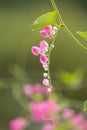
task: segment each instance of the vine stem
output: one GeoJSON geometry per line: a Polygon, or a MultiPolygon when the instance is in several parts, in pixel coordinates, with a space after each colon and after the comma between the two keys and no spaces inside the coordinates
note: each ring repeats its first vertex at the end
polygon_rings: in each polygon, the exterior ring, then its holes
{"type": "Polygon", "coordinates": [[[63,24],[63,21],[60,14],[58,9],[54,0],[50,0],[53,7],[56,12],[57,10],[58,15],[57,16],[60,23],[63,24]]]}
{"type": "MultiPolygon", "coordinates": [[[[51,77],[50,72],[50,60],[52,48],[50,48],[48,55],[48,73],[49,85],[50,89],[51,89],[49,97],[50,101],[50,103],[52,103],[52,88],[53,89],[51,77]]],[[[50,109],[51,107],[50,111],[52,115],[51,114],[54,127],[54,130],[58,130],[57,129],[55,121],[55,116],[53,110],[52,111],[53,107],[52,104],[51,104],[50,109]]],[[[54,43],[58,32],[60,28],[60,26],[59,26],[57,31],[56,32],[55,36],[51,44],[52,45],[54,46],[54,43]]]]}
{"type": "MultiPolygon", "coordinates": [[[[50,59],[52,48],[50,48],[48,55],[48,78],[50,83],[50,87],[52,90],[52,82],[50,74],[50,59]]],[[[55,40],[57,35],[60,28],[59,26],[58,29],[59,30],[57,30],[54,38],[51,44],[52,45],[54,45],[55,40]]]]}
{"type": "Polygon", "coordinates": [[[66,32],[67,34],[68,32],[68,36],[69,34],[71,38],[76,42],[78,46],[84,50],[86,53],[87,51],[87,47],[84,46],[72,33],[64,23],[60,14],[58,7],[56,5],[55,0],[50,0],[50,1],[52,5],[54,10],[57,11],[57,16],[59,20],[61,27],[63,27],[63,28],[66,32]]]}
{"type": "Polygon", "coordinates": [[[87,48],[76,38],[66,26],[65,24],[64,26],[64,30],[67,31],[65,32],[69,34],[71,38],[75,41],[78,46],[79,44],[79,47],[83,49],[83,50],[87,52],[87,48]]]}

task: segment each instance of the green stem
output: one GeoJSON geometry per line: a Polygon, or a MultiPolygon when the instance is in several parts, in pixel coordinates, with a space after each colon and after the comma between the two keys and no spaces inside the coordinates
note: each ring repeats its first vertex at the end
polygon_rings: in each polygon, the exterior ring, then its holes
{"type": "MultiPolygon", "coordinates": [[[[48,78],[50,83],[50,87],[52,90],[52,82],[50,72],[50,59],[52,48],[50,48],[48,55],[48,78]]],[[[55,40],[59,30],[61,27],[62,26],[59,26],[57,31],[56,32],[55,36],[51,44],[52,45],[54,45],[55,40]]]]}
{"type": "Polygon", "coordinates": [[[56,5],[54,0],[50,0],[54,9],[54,10],[58,12],[58,18],[60,22],[61,27],[63,27],[63,28],[70,36],[79,46],[81,48],[85,51],[87,51],[87,48],[75,37],[64,23],[61,16],[59,12],[59,10],[56,5]]]}
{"type": "Polygon", "coordinates": [[[58,14],[57,15],[58,19],[61,25],[62,23],[63,25],[63,21],[60,14],[58,9],[54,0],[50,0],[53,7],[55,11],[57,11],[58,14]]]}
{"type": "MultiPolygon", "coordinates": [[[[50,61],[51,51],[53,50],[50,49],[48,57],[48,78],[50,83],[49,84],[51,90],[52,90],[52,88],[53,88],[50,74],[50,61]]],[[[52,109],[52,105],[49,107],[51,108],[50,111],[52,115],[51,114],[54,127],[54,130],[58,130],[57,129],[54,118],[55,118],[54,115],[54,113],[52,109]]],[[[51,99],[52,93],[52,91],[51,91],[50,90],[50,95],[49,98],[51,103],[52,97],[51,99]]]]}
{"type": "Polygon", "coordinates": [[[65,32],[69,34],[71,38],[75,41],[77,45],[85,51],[87,51],[87,48],[74,36],[65,24],[64,26],[64,30],[67,31],[65,32]]]}
{"type": "MultiPolygon", "coordinates": [[[[50,72],[50,60],[51,52],[53,48],[50,47],[50,49],[48,55],[48,76],[50,89],[52,90],[53,87],[52,84],[50,72]]],[[[52,119],[54,126],[54,130],[57,130],[57,127],[56,126],[54,113],[52,109],[52,105],[51,107],[52,119]]],[[[61,26],[59,26],[59,27],[52,42],[51,45],[54,45],[55,40],[58,32],[61,26]]],[[[50,97],[49,95],[50,102],[52,99],[51,95],[52,97],[52,91],[50,91],[50,97]]]]}
{"type": "Polygon", "coordinates": [[[49,50],[48,59],[48,73],[49,85],[52,90],[52,84],[50,72],[50,61],[51,49],[49,50]]]}

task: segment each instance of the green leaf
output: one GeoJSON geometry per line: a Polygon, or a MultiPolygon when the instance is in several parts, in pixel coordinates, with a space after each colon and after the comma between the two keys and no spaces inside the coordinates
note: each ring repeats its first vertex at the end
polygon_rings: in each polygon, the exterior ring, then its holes
{"type": "Polygon", "coordinates": [[[57,15],[57,11],[52,11],[54,12],[49,12],[45,14],[42,15],[35,20],[31,26],[30,24],[31,29],[34,30],[38,30],[42,28],[42,27],[46,25],[51,25],[49,24],[54,25],[56,25],[57,24],[56,19],[57,15]]]}
{"type": "Polygon", "coordinates": [[[81,37],[86,40],[87,40],[87,32],[85,32],[77,31],[76,33],[81,37]]]}
{"type": "Polygon", "coordinates": [[[62,82],[67,85],[68,88],[71,89],[77,90],[78,89],[81,87],[82,79],[83,81],[84,71],[82,69],[78,69],[73,72],[63,71],[62,70],[59,74],[59,77],[62,82]]]}
{"type": "Polygon", "coordinates": [[[83,111],[86,112],[87,112],[87,100],[86,100],[83,107],[83,111]]]}

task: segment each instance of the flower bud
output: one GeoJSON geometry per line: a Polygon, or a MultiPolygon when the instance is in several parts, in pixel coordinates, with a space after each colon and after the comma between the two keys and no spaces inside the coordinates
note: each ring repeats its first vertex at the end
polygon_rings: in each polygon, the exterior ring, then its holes
{"type": "Polygon", "coordinates": [[[42,82],[43,82],[43,85],[48,86],[49,86],[49,80],[45,78],[44,78],[42,82]]]}

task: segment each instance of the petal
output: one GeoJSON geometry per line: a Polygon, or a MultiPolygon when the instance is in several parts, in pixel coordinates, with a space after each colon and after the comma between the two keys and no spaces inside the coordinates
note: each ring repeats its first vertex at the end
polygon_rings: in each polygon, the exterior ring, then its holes
{"type": "Polygon", "coordinates": [[[34,55],[37,56],[39,55],[41,51],[39,47],[35,46],[33,46],[31,50],[34,55]]]}
{"type": "Polygon", "coordinates": [[[48,61],[48,57],[45,55],[40,55],[40,62],[43,64],[47,62],[48,61]]]}

